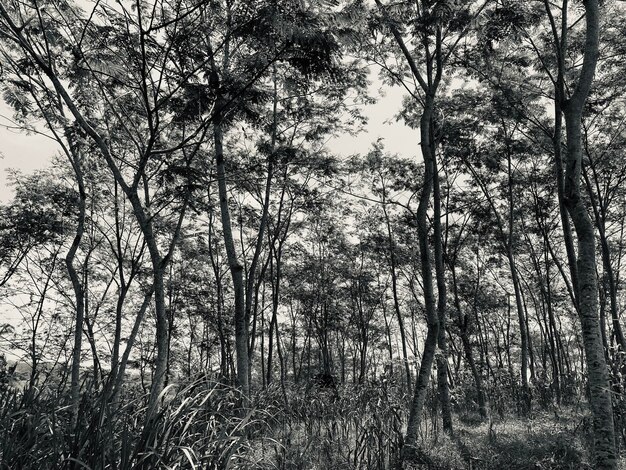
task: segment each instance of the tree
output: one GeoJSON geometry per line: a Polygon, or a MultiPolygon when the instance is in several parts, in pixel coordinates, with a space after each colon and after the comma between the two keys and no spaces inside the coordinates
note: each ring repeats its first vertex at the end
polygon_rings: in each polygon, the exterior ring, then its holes
{"type": "Polygon", "coordinates": [[[40,95],[42,112],[48,115],[47,121],[64,123],[71,117],[81,131],[95,146],[106,162],[117,183],[131,204],[147,245],[153,268],[158,351],[151,391],[150,409],[155,411],[164,384],[167,359],[168,330],[165,308],[163,276],[176,242],[186,209],[190,184],[188,171],[206,130],[206,118],[192,125],[191,131],[177,121],[176,99],[189,79],[188,72],[176,68],[177,52],[170,47],[162,47],[157,37],[161,30],[170,30],[172,34],[183,35],[185,30],[176,26],[183,22],[198,22],[200,18],[183,11],[183,4],[173,11],[174,19],[163,17],[169,9],[151,9],[141,5],[132,12],[123,9],[122,13],[99,4],[88,17],[77,7],[65,4],[61,8],[53,5],[42,13],[37,5],[11,4],[0,7],[0,16],[4,33],[3,57],[11,66],[10,70],[32,95],[40,95]],[[147,184],[164,166],[183,175],[179,193],[180,211],[176,217],[178,228],[164,251],[160,248],[155,231],[153,214],[163,210],[147,184]],[[78,79],[82,85],[74,90],[63,83],[66,78],[78,79]],[[103,24],[92,21],[97,9],[108,22],[103,24]],[[110,60],[109,70],[102,70],[102,60],[110,60]],[[163,64],[159,69],[153,68],[148,72],[149,64],[163,64]],[[145,15],[150,15],[151,26],[146,27],[145,15]],[[55,34],[54,44],[48,41],[48,34],[55,34]],[[128,69],[119,66],[125,58],[128,69]],[[164,155],[170,156],[169,160],[161,160],[164,155]],[[97,107],[95,97],[101,97],[97,107]],[[127,163],[131,156],[134,164],[127,163]],[[113,26],[125,25],[122,29],[113,26]]]}
{"type": "MultiPolygon", "coordinates": [[[[594,455],[597,468],[617,468],[612,403],[609,388],[609,378],[602,345],[598,315],[595,240],[594,227],[581,192],[583,155],[581,126],[584,107],[591,88],[599,52],[599,34],[600,6],[596,0],[586,0],[584,4],[586,30],[582,68],[571,94],[563,104],[562,110],[565,120],[567,150],[565,160],[564,204],[572,220],[578,240],[577,267],[579,312],[589,377],[590,397],[590,404],[593,415],[594,437],[594,455]]],[[[567,26],[561,32],[560,42],[566,41],[567,26]]]]}
{"type": "MultiPolygon", "coordinates": [[[[418,5],[403,14],[418,19],[411,27],[412,40],[419,45],[412,51],[408,48],[400,21],[381,1],[377,0],[376,4],[382,16],[382,24],[391,34],[409,72],[408,76],[416,83],[415,91],[404,85],[421,108],[419,126],[421,139],[420,146],[425,170],[419,205],[416,212],[425,306],[428,320],[428,332],[414,394],[407,430],[407,449],[415,447],[422,410],[437,346],[443,350],[438,366],[438,380],[445,429],[452,433],[452,423],[449,405],[449,394],[447,380],[447,350],[445,333],[446,313],[446,289],[441,221],[441,195],[437,162],[438,132],[435,101],[443,76],[444,69],[452,53],[463,37],[468,33],[471,19],[479,15],[489,2],[472,9],[472,5],[456,10],[445,2],[418,5]],[[431,197],[433,198],[434,261],[436,276],[438,298],[435,302],[429,239],[428,213],[431,197]],[[420,58],[424,64],[420,68],[420,58]]],[[[405,73],[388,68],[390,80],[404,84],[405,73]]]]}

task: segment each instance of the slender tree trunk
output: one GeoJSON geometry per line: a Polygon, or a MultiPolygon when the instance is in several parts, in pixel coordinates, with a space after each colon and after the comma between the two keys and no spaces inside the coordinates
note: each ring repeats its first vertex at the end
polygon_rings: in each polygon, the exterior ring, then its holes
{"type": "Polygon", "coordinates": [[[153,240],[148,243],[148,247],[152,264],[154,284],[154,295],[156,326],[156,355],[149,400],[149,417],[159,406],[159,402],[161,394],[165,386],[167,368],[169,336],[169,324],[167,314],[164,289],[164,268],[162,264],[162,260],[156,249],[156,242],[153,240]]]}
{"type": "Polygon", "coordinates": [[[272,286],[272,316],[271,314],[268,336],[268,346],[267,361],[266,376],[267,374],[266,382],[269,386],[272,380],[273,356],[274,329],[277,324],[278,302],[277,304],[278,294],[278,281],[275,277],[273,257],[275,255],[270,251],[270,274],[272,286]]]}
{"type": "Polygon", "coordinates": [[[529,345],[524,308],[522,300],[521,287],[513,250],[514,238],[513,240],[514,228],[514,209],[515,207],[513,189],[512,160],[508,142],[509,136],[504,136],[507,141],[507,162],[508,184],[508,200],[509,204],[508,219],[508,227],[506,244],[506,252],[509,265],[514,292],[520,332],[521,376],[524,399],[525,413],[530,412],[531,402],[531,397],[528,376],[529,360],[528,356],[529,350],[529,345]]]}
{"type": "Polygon", "coordinates": [[[583,64],[578,83],[572,96],[565,104],[563,110],[565,117],[567,144],[567,154],[564,190],[564,202],[573,223],[578,239],[578,250],[577,259],[579,314],[588,375],[590,394],[590,403],[593,419],[595,469],[615,469],[617,465],[612,402],[610,393],[609,374],[603,351],[598,314],[598,295],[596,271],[596,244],[594,227],[581,194],[582,145],[581,124],[583,108],[591,87],[596,67],[599,47],[599,18],[600,14],[598,0],[584,0],[586,32],[583,64]]]}
{"type": "MultiPolygon", "coordinates": [[[[274,65],[273,70],[273,116],[270,147],[270,152],[267,158],[267,175],[261,217],[252,260],[247,277],[246,284],[245,307],[246,322],[249,324],[252,311],[252,306],[255,290],[256,273],[262,249],[265,232],[268,222],[270,201],[274,168],[275,150],[277,134],[277,118],[278,96],[276,72],[276,68],[274,65]]],[[[249,360],[251,364],[255,338],[256,312],[248,352],[249,360]]]]}
{"type": "MultiPolygon", "coordinates": [[[[578,307],[578,300],[577,296],[578,290],[578,274],[576,260],[576,256],[571,226],[564,200],[564,177],[562,147],[562,106],[561,102],[558,98],[563,92],[559,93],[557,90],[557,100],[555,100],[555,133],[553,142],[555,157],[555,168],[557,179],[557,193],[559,204],[559,209],[563,231],[564,240],[570,273],[571,280],[574,296],[574,305],[578,307]]],[[[561,75],[560,80],[563,79],[561,75]]]]}
{"type": "Polygon", "coordinates": [[[425,78],[416,63],[401,34],[389,16],[385,7],[380,0],[376,0],[377,6],[385,18],[397,44],[409,66],[413,76],[423,91],[423,106],[420,121],[420,146],[425,169],[424,180],[416,216],[416,222],[418,235],[423,286],[424,303],[427,319],[427,334],[412,400],[410,405],[405,444],[404,456],[409,460],[414,457],[413,453],[417,445],[417,437],[420,426],[421,416],[429,382],[439,335],[439,320],[435,303],[432,270],[428,232],[429,233],[428,212],[435,175],[435,151],[432,128],[436,93],[443,73],[444,57],[442,53],[443,34],[441,24],[435,24],[435,33],[434,38],[426,33],[421,37],[426,68],[425,78]]]}
{"type": "MultiPolygon", "coordinates": [[[[226,379],[230,376],[229,371],[229,354],[228,339],[224,330],[223,299],[223,288],[221,280],[220,264],[216,254],[214,254],[214,245],[213,241],[214,235],[214,213],[212,208],[209,209],[208,232],[208,251],[215,282],[216,295],[215,302],[216,315],[218,335],[220,342],[220,380],[226,379]]],[[[215,245],[215,251],[217,254],[218,247],[217,242],[215,245]]],[[[209,189],[208,194],[209,201],[211,198],[209,189]]]]}
{"type": "Polygon", "coordinates": [[[432,192],[434,173],[431,150],[430,130],[434,105],[434,95],[427,95],[420,123],[421,139],[421,147],[425,169],[423,185],[416,217],[420,254],[424,302],[427,320],[427,334],[425,342],[419,371],[414,389],[413,399],[410,406],[406,437],[406,444],[413,447],[417,446],[417,439],[423,407],[425,401],[436,350],[439,332],[439,321],[436,308],[434,292],[432,269],[428,232],[429,227],[427,214],[432,192]]]}
{"type": "Polygon", "coordinates": [[[243,275],[243,268],[237,256],[233,234],[228,201],[228,195],[223,147],[223,132],[221,118],[221,111],[224,105],[222,97],[217,99],[216,106],[217,111],[214,126],[215,162],[216,166],[222,227],[226,251],[234,288],[235,304],[234,320],[235,326],[235,342],[238,384],[246,400],[249,395],[250,390],[249,381],[248,329],[245,308],[245,289],[243,275]]]}
{"type": "Polygon", "coordinates": [[[582,173],[585,180],[588,193],[590,197],[594,215],[595,224],[597,228],[600,240],[601,254],[604,278],[603,286],[603,290],[608,293],[611,316],[611,322],[613,329],[613,334],[622,352],[626,351],[626,339],[624,336],[619,317],[617,295],[617,284],[611,260],[611,253],[608,238],[606,232],[606,206],[601,194],[597,176],[594,168],[592,168],[597,194],[595,194],[586,168],[582,168],[582,173]]]}
{"type": "Polygon", "coordinates": [[[431,135],[431,155],[433,171],[433,203],[434,209],[433,222],[435,266],[438,300],[437,298],[437,313],[439,325],[438,332],[438,339],[439,353],[437,357],[437,379],[439,399],[441,407],[444,431],[451,434],[453,432],[450,399],[450,394],[448,378],[448,359],[447,330],[447,292],[445,274],[443,238],[441,223],[441,195],[434,135],[432,122],[430,127],[431,135]]]}
{"type": "Polygon", "coordinates": [[[482,378],[474,359],[468,331],[468,317],[462,313],[460,301],[458,293],[458,289],[455,266],[452,265],[451,270],[455,309],[457,310],[457,314],[459,330],[464,352],[465,358],[474,379],[477,395],[480,415],[483,419],[487,418],[487,397],[482,382],[482,378]]]}
{"type": "Polygon", "coordinates": [[[551,359],[553,363],[553,375],[552,379],[553,383],[553,388],[556,395],[557,404],[560,405],[562,400],[561,391],[561,380],[562,374],[561,363],[558,357],[558,333],[553,306],[551,280],[548,255],[547,250],[544,250],[544,259],[546,267],[545,282],[545,289],[541,289],[544,291],[549,322],[548,329],[549,335],[551,359]]]}
{"type": "Polygon", "coordinates": [[[86,195],[80,159],[78,154],[73,148],[69,157],[74,170],[78,186],[79,195],[78,206],[79,212],[77,225],[74,238],[71,246],[65,258],[66,267],[69,274],[74,292],[76,307],[73,354],[72,355],[71,382],[72,420],[73,427],[77,426],[77,420],[80,397],[80,367],[82,344],[82,337],[84,322],[84,310],[85,306],[84,293],[84,289],[74,263],[84,232],[85,226],[86,204],[86,195]]]}
{"type": "Polygon", "coordinates": [[[397,273],[396,268],[397,264],[395,250],[395,246],[388,213],[387,211],[386,204],[383,204],[383,210],[385,218],[387,230],[387,234],[389,243],[389,257],[391,274],[392,288],[392,292],[394,309],[398,323],[401,340],[404,367],[406,376],[407,394],[411,396],[412,380],[410,369],[408,356],[406,335],[403,316],[400,307],[397,284],[397,273]]]}
{"type": "Polygon", "coordinates": [[[126,347],[119,362],[117,372],[114,377],[113,375],[114,383],[111,388],[111,402],[116,404],[122,388],[126,369],[132,348],[139,332],[139,330],[151,301],[155,289],[152,286],[145,294],[142,304],[137,315],[132,329],[128,339],[126,347]]]}
{"type": "Polygon", "coordinates": [[[119,294],[116,302],[115,319],[115,325],[113,346],[111,358],[111,377],[113,378],[117,373],[119,362],[120,349],[122,333],[123,309],[125,299],[128,291],[128,287],[125,280],[124,263],[122,252],[122,232],[119,214],[118,185],[117,181],[114,181],[114,208],[116,250],[115,255],[118,266],[119,286],[119,294]]]}

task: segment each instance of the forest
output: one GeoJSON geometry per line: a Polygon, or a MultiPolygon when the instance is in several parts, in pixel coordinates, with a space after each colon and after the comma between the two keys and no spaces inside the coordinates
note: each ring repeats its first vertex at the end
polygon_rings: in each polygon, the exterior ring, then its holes
{"type": "Polygon", "coordinates": [[[626,335],[621,317],[626,305],[626,106],[626,3],[616,0],[1,0],[0,5],[0,85],[3,130],[46,141],[51,161],[33,171],[15,169],[2,176],[11,195],[0,204],[0,470],[38,469],[326,469],[626,469],[626,335]],[[413,130],[416,138],[392,142],[370,131],[371,109],[386,103],[394,117],[386,126],[413,130]],[[363,143],[367,151],[341,151],[339,140],[363,143]]]}

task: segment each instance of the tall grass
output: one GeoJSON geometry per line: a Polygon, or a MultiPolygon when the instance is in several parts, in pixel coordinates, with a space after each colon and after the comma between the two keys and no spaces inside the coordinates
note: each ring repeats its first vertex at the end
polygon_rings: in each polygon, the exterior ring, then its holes
{"type": "Polygon", "coordinates": [[[118,407],[103,400],[104,393],[87,384],[83,389],[77,428],[70,429],[70,409],[67,405],[68,397],[37,392],[33,389],[22,392],[10,389],[0,390],[0,469],[54,469],[58,468],[115,469],[125,470],[166,468],[205,469],[256,468],[258,462],[250,461],[250,442],[262,438],[267,428],[265,411],[253,409],[244,412],[237,407],[241,400],[237,391],[224,385],[206,381],[198,381],[184,387],[168,386],[161,397],[164,404],[158,413],[149,420],[149,425],[144,427],[147,409],[145,395],[126,396],[118,407]]]}
{"type": "Polygon", "coordinates": [[[239,406],[242,397],[232,387],[206,380],[199,380],[184,386],[169,385],[162,393],[160,410],[146,422],[147,396],[138,389],[129,389],[114,404],[106,392],[87,381],[83,384],[77,426],[71,427],[69,397],[62,392],[32,388],[20,391],[0,386],[0,470],[46,469],[214,469],[341,470],[414,468],[448,470],[467,468],[493,470],[501,468],[524,469],[561,469],[588,468],[590,442],[585,433],[587,417],[579,411],[537,412],[533,418],[509,416],[503,417],[496,411],[488,421],[474,420],[465,412],[456,414],[454,437],[443,434],[436,422],[436,400],[430,400],[427,407],[416,466],[402,465],[401,459],[408,398],[401,388],[383,381],[339,386],[333,390],[290,383],[277,384],[255,394],[245,411],[239,406]]]}
{"type": "Polygon", "coordinates": [[[281,447],[275,449],[274,467],[283,470],[318,469],[388,469],[398,467],[403,436],[405,401],[406,397],[398,388],[390,387],[383,383],[369,383],[344,385],[335,390],[290,384],[281,389],[277,386],[269,388],[257,397],[257,405],[272,410],[271,432],[274,440],[281,443],[281,447]]]}

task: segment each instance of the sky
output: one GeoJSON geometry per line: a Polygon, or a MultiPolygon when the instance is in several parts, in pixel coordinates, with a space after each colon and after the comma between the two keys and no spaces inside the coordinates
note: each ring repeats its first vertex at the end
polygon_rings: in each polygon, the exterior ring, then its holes
{"type": "MultiPolygon", "coordinates": [[[[356,136],[344,134],[329,141],[326,147],[332,152],[344,156],[367,152],[378,138],[383,138],[386,151],[398,154],[407,158],[416,157],[419,146],[419,132],[408,127],[401,121],[396,121],[395,115],[400,108],[404,90],[398,87],[385,89],[385,96],[379,96],[377,79],[372,85],[371,94],[378,97],[376,104],[365,106],[363,112],[368,118],[368,123],[364,131],[356,136]]],[[[51,158],[59,151],[58,146],[54,141],[44,136],[33,134],[28,135],[11,128],[12,110],[0,99],[0,203],[6,203],[11,199],[13,192],[8,184],[7,169],[14,169],[27,173],[50,166],[51,158]]]]}
{"type": "Polygon", "coordinates": [[[0,203],[5,203],[12,197],[12,190],[7,185],[7,170],[11,168],[20,170],[24,172],[31,172],[48,166],[52,157],[57,151],[57,145],[50,139],[42,136],[33,134],[29,135],[10,128],[12,112],[4,102],[0,100],[0,203]]]}

